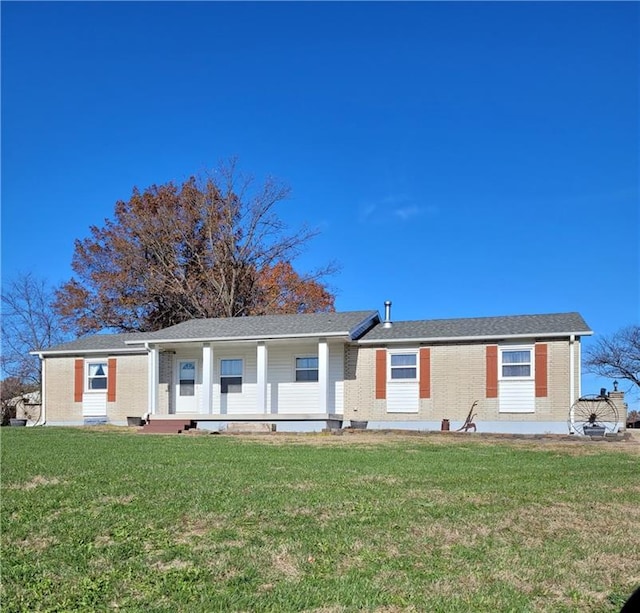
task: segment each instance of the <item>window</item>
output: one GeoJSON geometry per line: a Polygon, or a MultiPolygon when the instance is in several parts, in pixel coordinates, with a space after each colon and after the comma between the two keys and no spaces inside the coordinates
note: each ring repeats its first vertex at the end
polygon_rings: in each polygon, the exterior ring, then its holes
{"type": "Polygon", "coordinates": [[[101,362],[89,362],[87,372],[88,373],[87,386],[87,390],[94,390],[98,391],[107,389],[107,361],[101,362]]]}
{"type": "Polygon", "coordinates": [[[502,378],[526,377],[527,378],[531,377],[532,367],[531,355],[532,351],[529,349],[514,349],[504,350],[501,351],[501,358],[502,378]]]}
{"type": "Polygon", "coordinates": [[[406,380],[413,380],[417,379],[417,353],[392,353],[390,356],[390,379],[395,380],[403,379],[406,380]]]}
{"type": "Polygon", "coordinates": [[[222,359],[220,363],[220,375],[221,393],[242,393],[243,359],[222,359]]]}
{"type": "Polygon", "coordinates": [[[318,357],[296,357],[296,367],[295,378],[296,382],[303,381],[318,381],[318,357]]]}

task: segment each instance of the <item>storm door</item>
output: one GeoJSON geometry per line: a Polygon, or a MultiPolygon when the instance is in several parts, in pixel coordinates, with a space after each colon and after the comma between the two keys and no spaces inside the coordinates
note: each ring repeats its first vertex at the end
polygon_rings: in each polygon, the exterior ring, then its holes
{"type": "Polygon", "coordinates": [[[182,412],[193,413],[197,412],[196,386],[197,376],[197,360],[178,360],[178,375],[176,412],[182,412]]]}

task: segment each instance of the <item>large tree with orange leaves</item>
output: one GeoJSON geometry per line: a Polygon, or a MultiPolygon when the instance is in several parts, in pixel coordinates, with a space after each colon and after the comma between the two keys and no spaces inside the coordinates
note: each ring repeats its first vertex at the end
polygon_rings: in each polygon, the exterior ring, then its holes
{"type": "Polygon", "coordinates": [[[323,281],[335,268],[330,264],[314,273],[304,274],[295,271],[291,263],[317,232],[304,227],[290,233],[274,209],[289,195],[289,188],[270,178],[260,185],[239,173],[232,161],[205,177],[193,177],[179,185],[171,183],[133,191],[130,200],[116,202],[114,218],[106,220],[103,227],[91,226],[89,238],[76,241],[72,264],[75,275],[58,290],[55,306],[70,328],[80,334],[107,329],[126,331],[152,331],[193,318],[232,317],[261,314],[334,311],[334,297],[323,281]]]}

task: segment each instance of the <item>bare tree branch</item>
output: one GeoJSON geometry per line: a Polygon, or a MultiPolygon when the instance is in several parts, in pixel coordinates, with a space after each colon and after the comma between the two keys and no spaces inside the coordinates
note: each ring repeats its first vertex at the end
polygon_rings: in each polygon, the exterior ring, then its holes
{"type": "Polygon", "coordinates": [[[44,280],[31,273],[26,273],[18,276],[3,287],[2,294],[2,344],[1,365],[4,377],[12,378],[32,386],[39,386],[41,379],[40,361],[38,357],[30,355],[29,352],[43,349],[62,342],[67,338],[63,331],[60,318],[52,307],[53,291],[44,280]]]}
{"type": "Polygon", "coordinates": [[[290,232],[276,213],[277,205],[290,195],[288,187],[271,178],[257,187],[252,178],[237,172],[235,159],[202,178],[192,177],[179,186],[170,183],[140,191],[135,188],[129,200],[116,203],[114,219],[108,220],[102,228],[92,227],[88,238],[76,242],[72,266],[75,274],[57,293],[56,307],[70,327],[81,333],[108,328],[126,331],[159,329],[192,318],[241,316],[269,312],[291,312],[333,310],[334,296],[322,282],[335,268],[325,267],[310,275],[297,273],[290,264],[318,232],[305,227],[290,232]]]}
{"type": "Polygon", "coordinates": [[[601,376],[613,379],[625,379],[640,387],[640,325],[632,325],[623,328],[611,336],[599,339],[595,345],[586,352],[584,364],[588,371],[601,376]]]}

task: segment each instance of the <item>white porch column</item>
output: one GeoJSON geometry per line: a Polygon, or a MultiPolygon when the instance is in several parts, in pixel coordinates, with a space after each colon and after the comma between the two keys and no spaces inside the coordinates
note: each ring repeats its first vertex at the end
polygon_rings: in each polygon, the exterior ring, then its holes
{"type": "Polygon", "coordinates": [[[256,408],[258,413],[267,413],[267,377],[268,355],[267,348],[265,342],[258,342],[257,347],[257,404],[256,408]]]}
{"type": "Polygon", "coordinates": [[[212,414],[213,377],[213,349],[210,343],[204,343],[202,349],[202,412],[205,414],[212,414]]]}
{"type": "Polygon", "coordinates": [[[329,351],[326,339],[319,339],[318,348],[318,374],[319,396],[319,404],[318,408],[320,413],[328,413],[328,407],[329,363],[329,351]]]}
{"type": "Polygon", "coordinates": [[[148,346],[148,413],[154,416],[157,412],[158,400],[159,370],[159,354],[158,349],[154,346],[148,346]]]}

